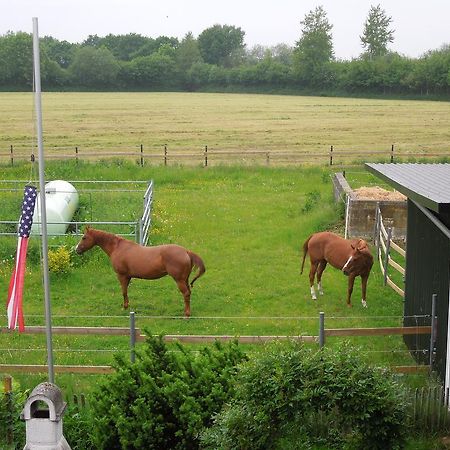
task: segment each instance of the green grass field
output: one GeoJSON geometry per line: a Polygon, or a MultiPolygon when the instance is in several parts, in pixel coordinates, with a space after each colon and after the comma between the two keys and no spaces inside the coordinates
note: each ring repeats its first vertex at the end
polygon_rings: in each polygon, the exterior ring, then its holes
{"type": "MultiPolygon", "coordinates": [[[[363,309],[360,302],[360,281],[356,282],[353,296],[354,308],[348,309],[345,304],[347,279],[338,271],[328,267],[324,275],[325,295],[315,302],[310,299],[307,261],[305,273],[300,277],[301,245],[311,232],[327,229],[342,231],[339,208],[332,201],[331,171],[326,168],[260,168],[227,167],[201,168],[149,166],[142,168],[130,163],[84,164],[50,162],[47,166],[48,177],[75,180],[95,179],[100,180],[155,180],[153,227],[150,238],[152,244],[174,242],[190,248],[202,256],[207,268],[206,274],[196,283],[192,296],[192,319],[183,320],[183,302],[174,282],[168,277],[155,281],[133,280],[129,292],[131,308],[137,315],[137,327],[147,327],[152,333],[175,334],[282,335],[317,335],[319,311],[326,312],[326,328],[390,326],[400,326],[403,307],[402,298],[383,285],[379,268],[375,264],[368,288],[368,309],[363,309]]],[[[119,284],[105,254],[97,248],[82,256],[72,255],[73,268],[66,274],[50,274],[53,325],[92,326],[128,326],[128,313],[123,310],[119,284]]],[[[110,364],[114,351],[128,352],[128,338],[83,336],[73,337],[54,335],[55,364],[110,364]]],[[[84,193],[81,189],[80,200],[86,207],[82,214],[93,220],[127,220],[138,215],[142,199],[139,195],[117,192],[84,193]]],[[[27,325],[44,324],[44,314],[39,239],[31,238],[24,298],[27,325]]],[[[45,364],[46,359],[44,336],[2,334],[1,363],[45,364]]],[[[371,360],[388,365],[413,364],[400,337],[353,338],[371,360]]],[[[4,237],[0,240],[1,258],[0,292],[5,296],[12,267],[16,238],[4,237]]],[[[11,168],[4,165],[3,172],[8,179],[26,179],[30,167],[25,163],[11,168]]],[[[61,383],[85,385],[91,377],[60,376],[61,383]]],[[[51,248],[63,244],[60,237],[49,242],[51,248]]],[[[37,377],[17,376],[25,384],[37,377]]],[[[70,247],[78,241],[72,237],[63,242],[70,247]]],[[[333,345],[343,340],[331,337],[328,344],[333,345]]]]}
{"type": "MultiPolygon", "coordinates": [[[[137,151],[141,143],[148,153],[162,154],[163,145],[168,144],[169,152],[183,153],[202,152],[206,144],[211,154],[216,150],[247,152],[253,150],[276,152],[326,153],[332,145],[337,150],[368,151],[389,151],[393,143],[398,154],[448,152],[450,135],[450,103],[443,102],[263,95],[183,93],[43,93],[44,140],[47,150],[56,150],[61,153],[73,154],[76,145],[81,155],[90,152],[137,151]]],[[[0,152],[6,157],[12,144],[17,151],[29,151],[35,141],[35,131],[33,119],[33,98],[31,93],[0,93],[0,152]]]]}

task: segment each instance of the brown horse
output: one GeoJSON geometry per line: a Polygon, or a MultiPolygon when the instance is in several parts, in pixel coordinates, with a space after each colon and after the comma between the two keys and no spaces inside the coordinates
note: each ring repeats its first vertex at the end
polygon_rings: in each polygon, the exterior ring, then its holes
{"type": "Polygon", "coordinates": [[[327,263],[342,271],[348,278],[347,306],[351,307],[351,297],[355,278],[361,275],[362,297],[362,303],[363,307],[367,307],[366,298],[366,291],[368,278],[373,264],[373,258],[366,242],[362,239],[356,240],[347,240],[331,232],[320,232],[312,235],[307,239],[303,245],[303,260],[301,270],[301,274],[303,271],[306,255],[309,251],[311,266],[309,276],[310,281],[311,295],[313,300],[317,299],[314,287],[314,279],[317,273],[317,282],[319,294],[323,295],[321,279],[327,263]]]}
{"type": "Polygon", "coordinates": [[[196,280],[205,272],[205,266],[201,258],[196,254],[180,246],[171,244],[147,247],[142,246],[136,243],[113,234],[87,227],[83,236],[75,249],[79,255],[97,245],[108,255],[122,287],[123,299],[123,307],[127,310],[129,303],[127,291],[131,278],[150,279],[157,279],[169,274],[175,281],[184,298],[185,307],[184,312],[186,318],[190,317],[190,302],[191,288],[196,280]],[[194,267],[199,268],[196,275],[189,284],[189,277],[194,267]]]}

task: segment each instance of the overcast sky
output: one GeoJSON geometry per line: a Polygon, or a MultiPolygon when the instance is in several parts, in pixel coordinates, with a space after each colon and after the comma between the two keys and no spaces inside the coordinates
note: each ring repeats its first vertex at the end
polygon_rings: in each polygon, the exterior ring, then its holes
{"type": "Polygon", "coordinates": [[[391,27],[395,29],[394,42],[389,48],[406,56],[417,57],[429,50],[440,48],[445,43],[450,44],[450,0],[387,0],[383,1],[349,0],[257,0],[253,1],[239,0],[224,0],[220,1],[206,0],[0,0],[0,36],[9,31],[32,32],[32,17],[39,17],[39,36],[50,35],[57,39],[72,42],[81,42],[90,34],[100,35],[137,33],[154,38],[162,35],[181,38],[190,31],[196,38],[203,30],[216,24],[240,27],[245,33],[245,43],[249,48],[257,44],[268,46],[284,43],[293,46],[301,34],[301,22],[307,13],[319,5],[323,6],[332,25],[333,42],[336,57],[342,59],[357,57],[362,51],[360,36],[371,5],[379,4],[393,20],[391,27]]]}

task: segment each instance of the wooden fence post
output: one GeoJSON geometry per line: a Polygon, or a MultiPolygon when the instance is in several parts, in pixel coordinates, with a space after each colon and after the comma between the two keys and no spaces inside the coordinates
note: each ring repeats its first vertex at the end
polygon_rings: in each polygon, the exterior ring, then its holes
{"type": "Polygon", "coordinates": [[[204,166],[207,167],[208,165],[208,149],[207,145],[205,145],[204,154],[204,166]]]}
{"type": "Polygon", "coordinates": [[[78,165],[78,146],[75,147],[76,162],[78,165]]]}
{"type": "Polygon", "coordinates": [[[140,164],[142,168],[144,165],[143,148],[143,144],[140,144],[140,164]]]}
{"type": "Polygon", "coordinates": [[[10,156],[11,166],[15,165],[14,164],[13,146],[14,145],[10,145],[10,156]]]}
{"type": "Polygon", "coordinates": [[[331,145],[330,150],[330,158],[329,165],[332,166],[333,164],[333,145],[331,145]]]}
{"type": "Polygon", "coordinates": [[[387,231],[386,250],[385,258],[384,263],[384,284],[386,287],[388,275],[387,272],[389,259],[390,247],[390,243],[392,236],[392,228],[389,227],[387,231]]]}
{"type": "Polygon", "coordinates": [[[394,144],[392,144],[391,147],[391,151],[390,162],[393,163],[394,161],[394,144]]]}
{"type": "Polygon", "coordinates": [[[164,165],[167,166],[167,144],[165,144],[164,147],[164,165]]]}

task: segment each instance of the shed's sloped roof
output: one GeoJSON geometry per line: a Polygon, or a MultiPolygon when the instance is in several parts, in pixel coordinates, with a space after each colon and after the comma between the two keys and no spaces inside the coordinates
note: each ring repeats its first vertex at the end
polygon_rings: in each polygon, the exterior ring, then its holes
{"type": "Polygon", "coordinates": [[[450,164],[386,164],[366,163],[366,168],[371,172],[383,179],[402,193],[419,204],[437,212],[448,211],[450,207],[450,164]]]}

